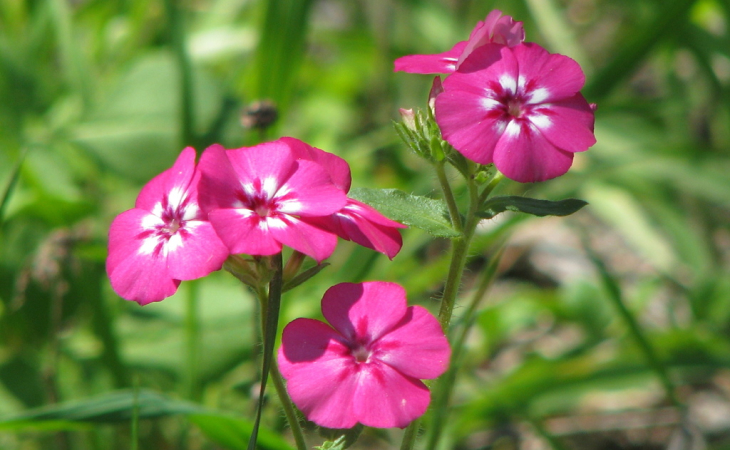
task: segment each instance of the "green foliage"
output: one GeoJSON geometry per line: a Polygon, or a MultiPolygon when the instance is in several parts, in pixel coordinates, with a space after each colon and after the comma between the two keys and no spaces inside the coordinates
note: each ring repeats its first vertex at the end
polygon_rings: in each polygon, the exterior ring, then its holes
{"type": "MultiPolygon", "coordinates": [[[[244,419],[222,414],[208,413],[192,414],[187,416],[187,419],[201,429],[206,436],[212,441],[230,450],[243,450],[247,448],[253,427],[253,422],[244,419]]],[[[260,429],[258,436],[258,448],[266,450],[289,450],[294,449],[282,437],[268,430],[260,429]]]]}
{"type": "MultiPolygon", "coordinates": [[[[348,159],[353,177],[352,196],[381,210],[386,216],[428,233],[403,230],[404,248],[394,260],[343,241],[326,265],[309,266],[283,286],[281,321],[317,316],[322,293],[335,282],[383,279],[406,285],[410,302],[436,310],[449,257],[443,238],[459,238],[438,198],[430,165],[408,151],[391,126],[399,108],[424,108],[432,77],[391,72],[396,56],[447,51],[494,7],[525,22],[528,39],[579,61],[586,71],[585,99],[597,103],[596,146],[576,156],[573,169],[560,179],[532,185],[504,182],[478,215],[485,217],[474,239],[454,315],[457,324],[476,288],[476,278],[497,243],[509,237],[492,292],[478,302],[474,331],[465,340],[450,417],[440,448],[497,447],[483,431],[524,429],[524,424],[560,416],[573,420],[586,413],[599,418],[622,411],[645,410],[649,416],[667,404],[661,386],[622,316],[630,316],[685,404],[705,394],[722,400],[730,364],[730,218],[730,75],[730,8],[726,0],[628,1],[423,1],[349,2],[298,0],[166,2],[179,14],[173,22],[164,0],[0,0],[0,447],[27,450],[54,448],[128,450],[133,409],[139,411],[139,448],[245,449],[251,434],[260,367],[255,299],[229,274],[215,273],[193,286],[185,281],[174,297],[143,308],[114,296],[104,270],[108,226],[117,214],[132,207],[141,186],[171,163],[186,144],[200,150],[216,141],[233,148],[288,134],[348,159]],[[280,122],[264,136],[240,126],[240,106],[267,97],[280,107],[280,122]],[[583,206],[585,198],[591,207],[559,221],[529,215],[569,215],[583,206]],[[575,236],[584,234],[595,255],[592,263],[575,236]],[[136,378],[141,388],[137,400],[129,389],[136,378]],[[188,303],[196,305],[194,322],[185,310],[188,303]],[[528,214],[497,216],[507,210],[528,214]]],[[[429,127],[426,139],[416,142],[410,130],[397,126],[414,151],[444,164],[458,202],[467,194],[461,176],[475,173],[459,153],[433,147],[437,130],[429,127]]],[[[270,391],[259,437],[261,449],[292,448],[275,395],[270,391]]],[[[360,439],[373,448],[395,447],[400,432],[367,430],[360,439]]],[[[730,430],[721,427],[705,432],[710,450],[727,447],[730,430]]],[[[482,171],[475,181],[490,179],[482,171]]]]}
{"type": "Polygon", "coordinates": [[[566,216],[575,213],[588,203],[578,199],[568,199],[557,201],[543,200],[525,197],[511,196],[496,196],[487,200],[484,204],[481,211],[475,213],[480,217],[490,219],[503,212],[508,211],[525,213],[540,217],[549,216],[566,216]]]}
{"type": "Polygon", "coordinates": [[[366,188],[358,188],[352,190],[349,195],[353,198],[368,204],[392,219],[423,230],[437,237],[456,237],[460,234],[454,230],[449,222],[446,205],[443,201],[410,194],[394,189],[383,189],[379,190],[366,188]]]}

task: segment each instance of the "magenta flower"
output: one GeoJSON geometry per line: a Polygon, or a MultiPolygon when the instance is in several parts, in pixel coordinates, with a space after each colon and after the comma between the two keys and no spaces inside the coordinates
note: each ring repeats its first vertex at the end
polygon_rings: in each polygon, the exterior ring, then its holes
{"type": "Polygon", "coordinates": [[[382,253],[392,259],[396,256],[402,246],[402,237],[398,229],[406,228],[408,227],[385,217],[372,207],[356,200],[348,198],[346,206],[331,216],[320,218],[315,222],[335,233],[342,238],[382,253]]]}
{"type": "Polygon", "coordinates": [[[478,22],[467,41],[460,41],[449,51],[437,54],[419,55],[410,55],[399,58],[395,60],[395,71],[403,71],[411,73],[427,74],[450,73],[454,72],[473,51],[482,46],[491,43],[505,45],[512,47],[519,45],[525,38],[522,22],[515,22],[511,16],[503,16],[500,10],[492,10],[483,21],[478,22]]]}
{"type": "Polygon", "coordinates": [[[435,117],[445,140],[466,157],[480,164],[493,164],[507,177],[520,182],[544,181],[564,174],[571,166],[574,152],[585,151],[596,142],[593,132],[594,117],[593,109],[579,92],[585,82],[584,74],[578,64],[570,58],[559,54],[551,54],[536,44],[528,43],[511,48],[499,45],[486,45],[476,49],[458,70],[443,81],[443,91],[435,100],[435,117]]]}
{"type": "MultiPolygon", "coordinates": [[[[399,252],[402,246],[402,238],[398,229],[408,227],[385,217],[374,208],[356,200],[348,198],[345,206],[335,213],[329,216],[311,219],[310,222],[315,223],[342,238],[383,253],[391,259],[399,252]]],[[[332,180],[335,184],[346,192],[350,190],[351,178],[349,166],[344,159],[295,139],[285,137],[280,140],[288,144],[296,158],[318,162],[329,173],[332,180]]]]}
{"type": "Polygon", "coordinates": [[[322,298],[322,313],[332,326],[313,319],[298,319],[285,326],[278,355],[278,362],[282,374],[287,381],[287,389],[293,401],[309,420],[327,428],[350,428],[359,423],[373,427],[406,427],[411,421],[425,413],[430,401],[429,389],[419,380],[436,378],[447,370],[450,356],[450,348],[438,321],[424,308],[417,306],[407,307],[405,290],[395,283],[381,282],[344,283],[331,287],[322,298]]]}
{"type": "Polygon", "coordinates": [[[161,300],[174,294],[181,281],[199,278],[220,269],[229,252],[220,240],[198,205],[198,192],[197,187],[200,174],[195,168],[195,150],[188,146],[180,155],[172,168],[165,171],[152,180],[142,189],[133,208],[117,216],[110,227],[108,255],[106,269],[113,288],[121,297],[138,302],[142,305],[161,300]]]}
{"type": "Polygon", "coordinates": [[[336,246],[337,235],[310,222],[312,218],[327,216],[339,211],[347,202],[346,193],[334,184],[330,175],[323,166],[314,161],[297,159],[293,153],[290,141],[282,139],[248,148],[225,150],[219,145],[213,145],[203,153],[199,166],[202,173],[201,186],[201,206],[221,239],[233,254],[244,253],[251,255],[271,255],[281,252],[282,246],[286,245],[307,255],[320,262],[330,256],[336,246]]]}

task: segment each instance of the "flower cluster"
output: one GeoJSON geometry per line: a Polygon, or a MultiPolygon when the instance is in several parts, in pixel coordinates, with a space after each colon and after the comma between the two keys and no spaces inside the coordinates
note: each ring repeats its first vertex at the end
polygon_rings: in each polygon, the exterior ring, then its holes
{"type": "Polygon", "coordinates": [[[397,284],[385,282],[367,282],[358,284],[344,283],[333,286],[325,294],[322,300],[322,313],[331,326],[317,320],[302,318],[289,323],[284,330],[278,356],[281,373],[287,381],[287,389],[293,401],[309,420],[327,428],[350,428],[358,423],[373,427],[404,427],[425,412],[430,400],[429,389],[419,380],[436,378],[446,371],[450,356],[450,348],[439,323],[428,311],[418,306],[407,307],[405,290],[397,284]]]}
{"type": "Polygon", "coordinates": [[[142,189],[134,208],[119,215],[110,227],[107,270],[113,289],[123,298],[145,304],[161,300],[173,294],[182,280],[197,279],[219,269],[229,254],[272,255],[281,252],[282,246],[286,245],[321,262],[334,252],[338,236],[394,257],[402,245],[399,229],[405,226],[388,219],[370,207],[347,197],[351,181],[349,165],[342,159],[291,137],[250,147],[230,150],[214,145],[206,149],[196,167],[194,149],[186,147],[172,167],[153,179],[142,189]]]}
{"type": "Polygon", "coordinates": [[[493,164],[507,177],[520,182],[543,181],[565,174],[572,164],[574,153],[585,151],[595,143],[593,129],[595,105],[590,105],[579,92],[586,80],[579,65],[569,57],[548,52],[537,44],[525,42],[522,24],[496,10],[474,28],[468,41],[459,42],[449,52],[433,55],[412,55],[396,59],[395,70],[416,73],[448,73],[434,104],[435,118],[445,140],[466,157],[480,164],[493,164]]]}

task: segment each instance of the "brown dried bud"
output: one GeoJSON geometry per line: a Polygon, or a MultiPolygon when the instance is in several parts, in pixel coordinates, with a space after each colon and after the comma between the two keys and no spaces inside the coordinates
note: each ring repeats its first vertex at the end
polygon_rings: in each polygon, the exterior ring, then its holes
{"type": "Polygon", "coordinates": [[[273,124],[278,118],[278,111],[273,101],[269,100],[259,100],[250,104],[242,110],[241,117],[241,125],[246,129],[255,129],[264,130],[273,124]]]}

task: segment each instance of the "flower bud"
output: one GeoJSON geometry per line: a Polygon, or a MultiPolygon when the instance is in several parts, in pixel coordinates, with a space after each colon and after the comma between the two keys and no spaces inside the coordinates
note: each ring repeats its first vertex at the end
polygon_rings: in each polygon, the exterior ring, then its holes
{"type": "Polygon", "coordinates": [[[415,114],[413,109],[408,109],[400,108],[399,110],[400,116],[401,114],[403,124],[411,131],[417,132],[415,114]]]}

